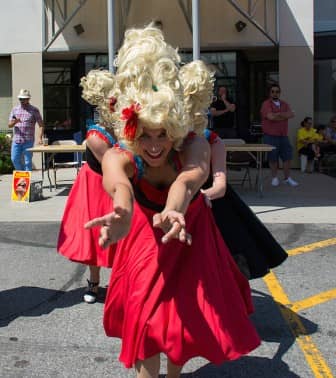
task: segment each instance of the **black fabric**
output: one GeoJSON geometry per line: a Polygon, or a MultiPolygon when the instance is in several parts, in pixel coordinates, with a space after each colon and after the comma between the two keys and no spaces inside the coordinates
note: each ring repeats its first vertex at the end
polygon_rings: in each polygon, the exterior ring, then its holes
{"type": "Polygon", "coordinates": [[[280,265],[288,256],[285,250],[279,244],[263,224],[233,189],[229,184],[225,196],[219,199],[212,201],[212,210],[217,225],[232,255],[244,274],[250,279],[262,277],[268,273],[270,269],[280,265]],[[250,274],[245,274],[239,262],[245,260],[250,274]]]}
{"type": "Polygon", "coordinates": [[[303,147],[299,150],[298,149],[299,154],[304,155],[306,155],[308,160],[310,161],[314,159],[315,155],[315,154],[312,148],[312,144],[308,144],[307,146],[303,147]]]}
{"type": "Polygon", "coordinates": [[[157,212],[159,213],[163,211],[164,207],[164,205],[159,204],[152,201],[147,198],[146,196],[136,184],[132,183],[134,194],[136,200],[140,205],[157,212]]]}
{"type": "MultiPolygon", "coordinates": [[[[132,181],[132,185],[134,193],[134,196],[136,200],[140,205],[157,212],[159,213],[163,211],[165,207],[165,204],[163,205],[157,203],[152,201],[146,197],[145,193],[132,181]]],[[[192,199],[191,202],[193,202],[199,194],[199,192],[197,192],[192,199]]]]}
{"type": "MultiPolygon", "coordinates": [[[[234,112],[227,112],[222,115],[213,117],[213,129],[218,130],[224,128],[228,128],[230,129],[234,127],[234,112]]],[[[215,101],[210,105],[210,108],[214,108],[217,110],[226,110],[226,107],[227,108],[225,104],[222,100],[219,99],[215,101]]],[[[232,103],[232,100],[228,98],[228,102],[232,103]]]]}
{"type": "Polygon", "coordinates": [[[102,170],[100,162],[98,161],[91,150],[86,146],[86,159],[87,163],[92,170],[101,175],[102,175],[102,170]]]}

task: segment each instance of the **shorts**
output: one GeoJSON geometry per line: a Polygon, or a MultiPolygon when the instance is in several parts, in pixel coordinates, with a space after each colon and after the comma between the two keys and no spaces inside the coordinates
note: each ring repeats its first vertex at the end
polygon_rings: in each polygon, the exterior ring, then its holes
{"type": "Polygon", "coordinates": [[[277,148],[268,153],[268,160],[271,161],[278,161],[279,157],[282,161],[288,161],[292,160],[293,156],[292,146],[291,145],[288,136],[274,136],[265,134],[263,137],[263,143],[271,145],[277,148]]]}

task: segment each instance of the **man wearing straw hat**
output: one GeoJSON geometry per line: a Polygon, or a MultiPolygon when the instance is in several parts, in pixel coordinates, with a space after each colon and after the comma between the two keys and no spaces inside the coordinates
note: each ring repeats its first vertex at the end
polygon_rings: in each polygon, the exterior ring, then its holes
{"type": "Polygon", "coordinates": [[[31,97],[29,89],[21,89],[18,95],[18,97],[20,104],[14,107],[10,113],[8,127],[13,129],[13,138],[11,152],[11,159],[16,170],[32,171],[32,153],[26,150],[29,148],[33,147],[35,136],[35,124],[39,124],[39,136],[38,143],[42,145],[42,139],[44,128],[43,121],[39,109],[31,105],[29,101],[31,97]]]}

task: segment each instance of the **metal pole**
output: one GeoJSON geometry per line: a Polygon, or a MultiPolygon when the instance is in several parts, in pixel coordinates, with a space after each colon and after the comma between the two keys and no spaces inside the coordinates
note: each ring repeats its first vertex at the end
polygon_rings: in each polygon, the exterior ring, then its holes
{"type": "Polygon", "coordinates": [[[276,21],[275,19],[276,25],[276,40],[279,46],[280,42],[280,28],[279,13],[279,9],[280,9],[279,5],[279,1],[277,0],[276,1],[276,21]]]}
{"type": "Polygon", "coordinates": [[[47,14],[46,9],[45,0],[43,0],[42,7],[43,5],[42,14],[42,43],[43,49],[46,44],[46,20],[47,14]]]}
{"type": "Polygon", "coordinates": [[[193,44],[193,60],[196,60],[200,59],[200,43],[199,12],[199,0],[192,0],[192,24],[193,44]]]}
{"type": "Polygon", "coordinates": [[[114,68],[113,64],[115,52],[114,37],[114,21],[115,17],[114,12],[114,0],[108,0],[108,5],[107,3],[108,9],[108,56],[109,68],[110,72],[114,72],[114,68]]]}

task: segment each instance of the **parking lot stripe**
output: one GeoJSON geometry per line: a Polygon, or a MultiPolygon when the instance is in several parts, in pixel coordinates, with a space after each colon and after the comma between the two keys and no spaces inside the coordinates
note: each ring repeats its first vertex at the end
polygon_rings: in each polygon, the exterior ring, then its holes
{"type": "Polygon", "coordinates": [[[292,249],[291,249],[286,252],[291,256],[292,256],[313,251],[313,250],[330,246],[335,245],[336,245],[336,238],[330,238],[332,239],[328,239],[313,243],[302,246],[292,249]]]}
{"type": "Polygon", "coordinates": [[[333,378],[332,372],[318,349],[302,323],[298,315],[291,308],[291,303],[287,295],[280,284],[275,274],[271,272],[263,278],[263,279],[267,286],[270,293],[277,304],[284,319],[289,327],[305,357],[308,364],[316,378],[333,378]]]}
{"type": "Polygon", "coordinates": [[[308,308],[313,307],[317,305],[331,300],[336,299],[336,288],[335,288],[318,294],[293,303],[291,307],[292,311],[298,312],[308,308]]]}

